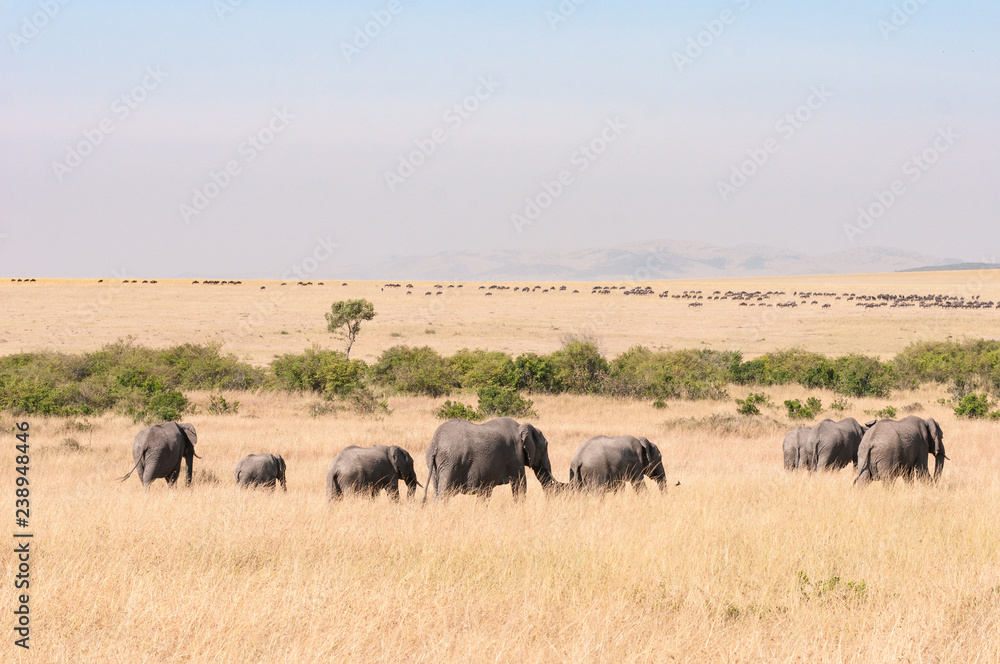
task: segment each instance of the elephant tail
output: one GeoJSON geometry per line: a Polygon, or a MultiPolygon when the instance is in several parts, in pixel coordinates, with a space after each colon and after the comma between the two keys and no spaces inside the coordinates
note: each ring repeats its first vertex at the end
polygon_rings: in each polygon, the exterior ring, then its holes
{"type": "Polygon", "coordinates": [[[143,460],[141,455],[140,458],[129,472],[124,476],[117,479],[121,482],[126,481],[143,460]]]}
{"type": "Polygon", "coordinates": [[[871,452],[873,448],[869,447],[866,454],[865,459],[865,463],[858,472],[854,480],[853,484],[856,484],[858,480],[866,470],[871,476],[871,452]]]}
{"type": "MultiPolygon", "coordinates": [[[[429,465],[429,472],[427,481],[424,487],[424,495],[422,500],[422,504],[426,503],[428,494],[428,490],[433,481],[436,479],[437,471],[436,454],[431,456],[431,461],[429,465]]],[[[437,483],[435,482],[436,492],[437,490],[437,483]]]]}
{"type": "Polygon", "coordinates": [[[329,479],[328,494],[328,501],[332,501],[335,499],[339,499],[342,495],[342,490],[338,483],[336,473],[329,479]]]}

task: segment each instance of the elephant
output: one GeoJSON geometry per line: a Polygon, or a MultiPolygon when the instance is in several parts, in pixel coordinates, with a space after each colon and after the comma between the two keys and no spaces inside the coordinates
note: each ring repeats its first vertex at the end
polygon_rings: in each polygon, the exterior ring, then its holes
{"type": "Polygon", "coordinates": [[[784,466],[786,470],[791,470],[807,468],[811,467],[810,451],[807,445],[808,436],[811,431],[811,427],[800,427],[788,433],[784,439],[782,447],[783,448],[784,466]]]}
{"type": "Polygon", "coordinates": [[[510,484],[515,501],[520,501],[526,493],[526,480],[525,467],[530,467],[546,491],[556,490],[564,486],[553,478],[547,449],[548,443],[542,432],[529,423],[519,423],[510,417],[500,417],[478,424],[460,419],[449,420],[437,428],[426,453],[426,461],[429,473],[423,501],[433,480],[436,500],[456,493],[471,494],[486,500],[497,485],[510,484]]]}
{"type": "Polygon", "coordinates": [[[863,485],[875,480],[889,480],[901,476],[910,481],[914,476],[929,480],[928,455],[933,454],[935,458],[934,479],[938,479],[942,473],[946,457],[941,428],[933,418],[923,419],[913,415],[899,420],[878,420],[864,435],[858,450],[859,470],[853,483],[863,485]]]}
{"type": "Polygon", "coordinates": [[[165,478],[168,486],[174,486],[179,476],[182,459],[186,461],[186,485],[191,485],[193,469],[193,458],[201,458],[194,452],[197,436],[194,426],[188,423],[165,422],[148,427],[136,434],[133,443],[133,455],[135,466],[120,481],[128,480],[133,471],[137,470],[144,489],[148,489],[149,484],[156,479],[165,478]]]}
{"type": "Polygon", "coordinates": [[[328,469],[326,479],[327,497],[329,501],[337,500],[346,492],[362,493],[374,498],[383,488],[392,501],[399,501],[398,481],[403,480],[407,487],[407,498],[411,498],[419,485],[414,468],[414,462],[412,457],[403,447],[376,445],[368,448],[350,446],[341,451],[332,461],[328,469]]]}
{"type": "Polygon", "coordinates": [[[282,490],[287,492],[286,477],[286,463],[281,456],[267,453],[247,455],[237,463],[234,473],[236,483],[242,487],[257,486],[266,487],[274,489],[280,483],[282,490]]]}
{"type": "Polygon", "coordinates": [[[858,459],[858,449],[864,433],[875,424],[875,419],[862,425],[854,418],[847,418],[836,422],[827,418],[811,429],[806,436],[806,446],[810,453],[810,469],[815,470],[838,470],[851,463],[857,471],[858,459]]]}
{"type": "Polygon", "coordinates": [[[626,435],[611,437],[601,435],[592,437],[583,443],[573,456],[570,467],[569,483],[572,488],[580,488],[606,490],[617,490],[630,482],[637,493],[646,489],[642,477],[647,476],[656,481],[662,493],[666,491],[666,479],[661,454],[657,446],[645,438],[626,435]]]}

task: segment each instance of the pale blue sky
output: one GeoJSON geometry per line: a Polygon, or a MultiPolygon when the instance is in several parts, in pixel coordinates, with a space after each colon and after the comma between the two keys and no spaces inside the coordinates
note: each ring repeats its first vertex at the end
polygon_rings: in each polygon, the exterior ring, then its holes
{"type": "Polygon", "coordinates": [[[245,1],[219,17],[226,0],[127,2],[4,1],[0,25],[0,262],[2,276],[220,275],[277,276],[314,252],[319,238],[341,245],[315,274],[329,277],[349,263],[453,249],[579,248],[660,239],[690,240],[724,245],[755,242],[814,252],[870,245],[890,246],[976,261],[996,258],[998,239],[1000,119],[1000,5],[967,1],[731,2],[585,2],[552,27],[560,2],[405,2],[345,2],[245,1]],[[531,211],[526,199],[546,203],[545,185],[565,170],[571,180],[531,224],[514,223],[531,211]],[[346,56],[343,50],[374,16],[392,17],[371,41],[346,56]],[[878,212],[896,180],[902,187],[873,223],[858,226],[858,207],[878,212]],[[75,167],[66,166],[87,136],[104,136],[75,167]],[[679,68],[677,57],[699,38],[705,46],[679,68]],[[581,162],[578,148],[593,141],[603,152],[581,162]],[[798,110],[805,119],[792,129],[781,118],[798,110]],[[464,116],[448,109],[477,93],[464,116]],[[436,146],[430,157],[410,156],[419,144],[436,146]],[[213,174],[227,184],[209,201],[213,174]],[[140,100],[119,98],[146,82],[140,100]],[[935,162],[914,166],[910,157],[924,153],[935,162]],[[907,20],[887,33],[894,11],[907,20]],[[768,154],[762,165],[743,164],[754,155],[768,154]],[[600,138],[609,121],[620,129],[600,138]],[[421,161],[410,171],[399,160],[421,161]],[[220,176],[230,161],[238,172],[220,176]],[[732,175],[742,165],[752,176],[732,175]]]}

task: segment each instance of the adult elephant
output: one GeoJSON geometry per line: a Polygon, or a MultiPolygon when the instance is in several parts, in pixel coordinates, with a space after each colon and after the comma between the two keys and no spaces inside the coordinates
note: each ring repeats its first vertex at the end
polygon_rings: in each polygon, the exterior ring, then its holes
{"type": "Polygon", "coordinates": [[[807,442],[811,427],[800,427],[786,434],[782,445],[784,462],[784,466],[786,470],[802,469],[811,467],[810,458],[810,454],[807,442]]]}
{"type": "Polygon", "coordinates": [[[440,425],[435,432],[426,454],[426,461],[429,473],[424,499],[433,480],[436,499],[457,493],[472,494],[487,499],[497,485],[510,484],[515,502],[521,500],[526,492],[525,466],[531,468],[545,490],[554,490],[562,485],[553,479],[547,448],[547,441],[542,432],[529,423],[520,423],[508,417],[501,417],[479,424],[460,419],[451,420],[440,425]]]}
{"type": "Polygon", "coordinates": [[[391,500],[399,501],[399,481],[403,481],[407,487],[407,498],[412,497],[419,484],[415,473],[413,457],[404,449],[396,446],[377,445],[365,448],[350,446],[341,451],[332,461],[327,471],[326,482],[328,500],[339,499],[344,493],[359,493],[374,497],[384,489],[391,500]]]}
{"type": "Polygon", "coordinates": [[[859,470],[854,483],[863,484],[876,480],[890,480],[900,475],[910,481],[913,477],[929,478],[928,455],[933,454],[935,458],[934,479],[940,478],[946,458],[942,430],[936,421],[930,418],[924,419],[912,415],[900,420],[878,420],[863,436],[858,452],[859,470]]]}
{"type": "Polygon", "coordinates": [[[191,485],[193,469],[193,458],[200,458],[193,450],[198,438],[195,429],[190,423],[167,422],[150,426],[136,434],[133,443],[133,458],[136,464],[120,481],[125,481],[137,469],[143,488],[148,489],[149,484],[156,479],[164,478],[169,486],[175,485],[180,473],[182,459],[186,461],[186,485],[191,485]]]}
{"type": "Polygon", "coordinates": [[[279,483],[283,491],[287,491],[286,478],[286,463],[281,456],[267,453],[247,455],[239,461],[234,471],[236,483],[241,487],[260,486],[274,489],[279,483]]]}
{"type": "Polygon", "coordinates": [[[859,445],[865,432],[875,424],[875,419],[862,425],[854,418],[847,418],[836,422],[830,419],[823,420],[809,431],[806,444],[810,452],[811,470],[837,470],[851,463],[857,470],[859,445]]]}
{"type": "Polygon", "coordinates": [[[658,484],[661,491],[666,491],[666,479],[661,454],[657,446],[645,438],[626,435],[611,437],[601,435],[592,437],[583,443],[573,456],[570,467],[569,483],[572,488],[595,490],[618,490],[630,482],[636,492],[645,491],[644,476],[648,476],[658,484]]]}

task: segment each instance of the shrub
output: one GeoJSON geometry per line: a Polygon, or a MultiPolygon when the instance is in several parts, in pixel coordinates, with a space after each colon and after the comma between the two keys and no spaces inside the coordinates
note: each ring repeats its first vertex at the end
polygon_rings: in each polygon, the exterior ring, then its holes
{"type": "Polygon", "coordinates": [[[842,412],[853,407],[853,404],[844,397],[838,395],[830,405],[830,408],[837,411],[842,412]]]}
{"type": "Polygon", "coordinates": [[[357,360],[349,360],[345,354],[337,351],[322,350],[315,346],[299,354],[286,354],[272,361],[271,370],[280,389],[291,391],[310,391],[317,392],[328,398],[348,395],[362,387],[361,381],[367,365],[357,360]]]}
{"type": "Polygon", "coordinates": [[[958,403],[954,410],[956,416],[962,418],[978,419],[989,417],[991,405],[989,398],[987,394],[978,394],[972,393],[964,396],[958,403]]]}
{"type": "Polygon", "coordinates": [[[478,411],[460,402],[454,402],[447,400],[435,413],[438,418],[447,420],[454,419],[463,419],[471,421],[478,421],[484,419],[484,415],[478,411]]]}
{"type": "Polygon", "coordinates": [[[517,382],[517,374],[513,360],[505,353],[497,351],[492,352],[478,349],[474,350],[463,349],[457,352],[447,361],[457,374],[459,386],[464,389],[476,389],[486,386],[500,386],[515,387],[517,382]]]}
{"type": "Polygon", "coordinates": [[[894,419],[897,415],[897,411],[895,407],[891,405],[886,405],[885,407],[879,410],[875,411],[874,415],[880,419],[894,419]]]}
{"type": "Polygon", "coordinates": [[[563,347],[549,356],[554,368],[555,382],[564,386],[567,391],[579,394],[592,394],[600,391],[604,379],[608,372],[608,364],[592,341],[580,339],[570,339],[565,342],[563,347]]]}
{"type": "Polygon", "coordinates": [[[239,401],[228,402],[222,395],[210,395],[209,399],[208,412],[214,414],[237,414],[240,403],[239,401]]]}
{"type": "Polygon", "coordinates": [[[837,382],[834,388],[836,392],[849,396],[858,397],[888,397],[896,384],[894,371],[891,364],[881,362],[876,358],[858,354],[852,354],[839,357],[834,361],[837,377],[837,382]]]}
{"type": "Polygon", "coordinates": [[[405,393],[438,397],[448,395],[459,385],[459,378],[454,368],[434,350],[428,347],[412,348],[405,346],[395,346],[384,351],[377,362],[371,369],[372,378],[378,383],[391,387],[405,393]]]}
{"type": "Polygon", "coordinates": [[[751,393],[744,399],[736,399],[738,406],[737,410],[739,414],[746,415],[761,415],[760,407],[763,406],[765,407],[773,405],[769,396],[763,393],[751,393]]]}
{"type": "Polygon", "coordinates": [[[787,411],[788,417],[792,419],[812,419],[822,411],[822,405],[820,399],[813,397],[809,397],[804,405],[797,399],[783,401],[787,411]]]}
{"type": "Polygon", "coordinates": [[[617,397],[650,398],[722,399],[727,397],[726,383],[733,366],[739,364],[741,355],[737,353],[706,350],[686,350],[655,353],[644,347],[636,346],[623,353],[609,365],[609,374],[605,380],[603,392],[617,397]]]}
{"type": "Polygon", "coordinates": [[[514,388],[498,386],[487,386],[479,389],[477,394],[479,398],[478,410],[485,416],[495,416],[520,417],[533,415],[531,408],[533,402],[523,397],[514,388]]]}
{"type": "Polygon", "coordinates": [[[537,392],[558,393],[564,391],[564,387],[556,378],[556,372],[554,363],[551,357],[538,355],[533,352],[518,356],[514,362],[514,388],[521,390],[525,390],[530,393],[537,392]]]}

